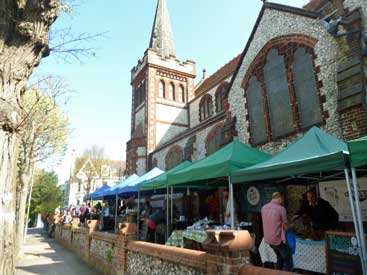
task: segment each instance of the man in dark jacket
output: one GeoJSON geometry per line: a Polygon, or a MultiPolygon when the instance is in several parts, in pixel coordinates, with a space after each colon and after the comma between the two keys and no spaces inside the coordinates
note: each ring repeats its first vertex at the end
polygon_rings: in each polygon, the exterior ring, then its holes
{"type": "Polygon", "coordinates": [[[307,197],[307,203],[304,204],[296,214],[295,219],[305,215],[311,219],[312,223],[312,227],[314,231],[321,231],[334,230],[337,228],[339,220],[339,216],[336,210],[331,206],[329,202],[321,198],[317,198],[317,197],[314,191],[308,191],[306,195],[307,197]]]}
{"type": "Polygon", "coordinates": [[[158,209],[150,215],[148,220],[147,223],[148,230],[147,235],[147,241],[154,243],[155,241],[155,234],[158,224],[162,223],[166,221],[165,206],[165,204],[163,208],[164,209],[158,209]]]}

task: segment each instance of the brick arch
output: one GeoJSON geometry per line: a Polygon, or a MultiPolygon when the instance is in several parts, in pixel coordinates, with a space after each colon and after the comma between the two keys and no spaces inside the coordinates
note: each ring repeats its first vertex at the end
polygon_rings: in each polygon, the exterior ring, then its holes
{"type": "Polygon", "coordinates": [[[224,122],[220,122],[213,127],[208,134],[205,140],[206,156],[207,156],[213,153],[219,149],[225,144],[224,137],[224,131],[223,133],[224,127],[224,122]]]}
{"type": "Polygon", "coordinates": [[[158,94],[157,96],[162,98],[166,98],[167,96],[167,92],[166,81],[164,79],[160,79],[158,83],[158,94]],[[161,84],[163,88],[163,94],[161,97],[160,92],[161,84]]]}
{"type": "MultiPolygon", "coordinates": [[[[269,102],[265,80],[264,69],[267,62],[268,55],[271,50],[276,49],[278,55],[284,59],[284,63],[288,85],[288,90],[293,122],[293,132],[288,135],[293,134],[297,132],[301,132],[305,130],[300,121],[300,109],[299,111],[296,95],[296,88],[294,83],[294,79],[292,65],[294,64],[296,51],[301,48],[311,57],[317,92],[319,97],[322,120],[319,124],[324,124],[328,115],[324,110],[323,104],[326,100],[320,89],[323,85],[322,81],[319,81],[318,76],[320,69],[316,64],[317,55],[315,53],[314,48],[318,40],[312,37],[299,34],[294,34],[292,35],[280,36],[269,40],[256,56],[250,65],[243,79],[241,86],[244,90],[244,96],[247,97],[246,92],[249,88],[250,80],[253,76],[261,85],[261,91],[265,122],[266,132],[266,141],[257,142],[253,140],[250,127],[250,121],[249,114],[246,115],[246,121],[248,122],[248,126],[247,130],[250,134],[250,143],[253,145],[257,145],[279,139],[279,138],[272,136],[272,126],[270,121],[269,108],[269,102]]],[[[249,110],[248,101],[247,99],[245,105],[246,110],[249,110]]]]}
{"type": "Polygon", "coordinates": [[[217,113],[223,111],[224,109],[224,101],[226,97],[228,89],[229,89],[229,82],[227,81],[223,81],[218,87],[215,93],[215,109],[217,113]],[[217,101],[221,100],[220,101],[220,102],[217,101]]]}
{"type": "Polygon", "coordinates": [[[205,94],[201,99],[199,105],[199,115],[200,121],[202,121],[212,116],[213,114],[213,103],[212,96],[209,94],[205,94]]]}
{"type": "Polygon", "coordinates": [[[286,55],[287,51],[291,51],[292,55],[288,55],[290,59],[284,60],[288,63],[292,63],[292,57],[295,51],[300,47],[304,47],[306,50],[306,52],[312,55],[315,60],[316,56],[314,52],[314,48],[318,41],[318,40],[312,37],[301,34],[292,34],[290,35],[278,36],[268,41],[259,52],[250,65],[243,79],[241,87],[246,89],[246,85],[248,85],[249,80],[254,73],[259,79],[263,77],[261,73],[256,73],[256,69],[265,67],[266,59],[268,54],[271,49],[276,48],[280,55],[286,55]]]}
{"type": "Polygon", "coordinates": [[[165,160],[165,166],[166,170],[169,170],[183,162],[184,156],[182,147],[178,145],[173,145],[169,150],[166,155],[165,160]]]}

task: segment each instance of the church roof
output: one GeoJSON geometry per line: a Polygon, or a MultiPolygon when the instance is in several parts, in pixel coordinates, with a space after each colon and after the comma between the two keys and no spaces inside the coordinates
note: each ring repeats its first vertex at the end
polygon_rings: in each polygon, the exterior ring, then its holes
{"type": "Polygon", "coordinates": [[[162,57],[176,56],[176,52],[170,20],[166,0],[158,0],[157,6],[151,37],[149,48],[156,50],[162,57]]]}
{"type": "Polygon", "coordinates": [[[242,55],[238,55],[226,64],[212,75],[206,79],[196,88],[195,92],[195,96],[197,96],[203,93],[208,91],[213,88],[219,84],[234,73],[240,60],[241,56],[242,55]]]}

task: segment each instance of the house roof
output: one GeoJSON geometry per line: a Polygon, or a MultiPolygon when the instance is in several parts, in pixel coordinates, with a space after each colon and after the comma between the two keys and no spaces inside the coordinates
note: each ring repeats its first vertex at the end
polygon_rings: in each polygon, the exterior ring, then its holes
{"type": "Polygon", "coordinates": [[[307,4],[302,7],[307,10],[318,10],[328,2],[328,0],[312,0],[307,4]]]}
{"type": "Polygon", "coordinates": [[[203,93],[208,91],[216,86],[221,82],[233,74],[240,60],[241,55],[238,55],[235,57],[226,64],[212,75],[204,80],[196,89],[195,92],[195,96],[197,96],[203,93]]]}

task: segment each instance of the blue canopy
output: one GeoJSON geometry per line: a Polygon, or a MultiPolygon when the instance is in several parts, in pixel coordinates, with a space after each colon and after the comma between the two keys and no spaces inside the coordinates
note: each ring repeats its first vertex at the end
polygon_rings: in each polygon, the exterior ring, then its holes
{"type": "Polygon", "coordinates": [[[138,185],[153,178],[158,176],[165,172],[157,168],[153,168],[153,169],[140,177],[137,180],[133,181],[126,186],[122,188],[117,190],[117,194],[119,195],[123,194],[126,195],[132,193],[138,193],[138,185]]]}
{"type": "Polygon", "coordinates": [[[104,185],[98,189],[94,192],[85,196],[84,199],[85,200],[89,200],[91,199],[96,200],[103,199],[103,195],[102,197],[103,192],[104,192],[110,189],[110,187],[108,185],[104,185]]]}
{"type": "Polygon", "coordinates": [[[118,194],[119,190],[120,190],[125,187],[132,183],[138,179],[140,177],[135,174],[133,174],[118,184],[112,187],[104,192],[103,191],[103,196],[105,197],[110,196],[114,196],[118,194]]]}

